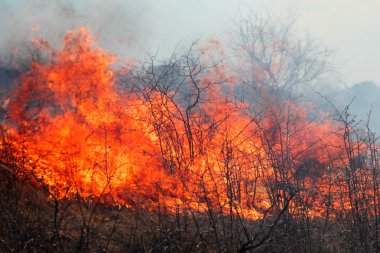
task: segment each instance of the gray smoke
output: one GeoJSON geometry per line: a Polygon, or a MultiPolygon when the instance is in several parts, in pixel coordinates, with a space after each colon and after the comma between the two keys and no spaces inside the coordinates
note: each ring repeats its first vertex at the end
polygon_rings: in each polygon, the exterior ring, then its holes
{"type": "Polygon", "coordinates": [[[148,41],[150,32],[148,23],[140,20],[144,20],[147,8],[143,1],[123,0],[109,0],[105,1],[99,0],[83,0],[79,1],[69,0],[16,0],[4,0],[0,2],[0,22],[2,29],[0,32],[0,51],[2,60],[13,57],[18,54],[22,55],[33,37],[40,37],[54,44],[59,43],[63,35],[69,30],[74,30],[81,26],[85,26],[89,28],[93,36],[99,39],[100,45],[112,53],[116,54],[121,58],[128,57],[137,57],[142,53],[144,41],[148,41]]]}
{"type": "MultiPolygon", "coordinates": [[[[224,16],[216,14],[223,12],[221,6],[226,5],[228,1],[222,0],[223,4],[215,0],[204,1],[144,0],[25,0],[0,0],[0,23],[2,28],[0,32],[0,81],[0,96],[7,88],[4,84],[8,85],[19,76],[12,63],[27,56],[32,37],[40,37],[49,41],[54,45],[59,45],[62,37],[68,30],[74,30],[81,26],[86,26],[98,40],[100,45],[108,51],[118,55],[122,61],[128,57],[141,58],[148,52],[153,53],[158,49],[164,51],[164,55],[170,55],[177,43],[184,42],[185,46],[200,36],[205,37],[219,35],[222,20],[215,18],[224,16]]],[[[342,82],[329,76],[326,81],[319,79],[314,86],[300,93],[306,94],[305,100],[314,101],[322,105],[323,110],[330,110],[323,99],[314,91],[319,91],[339,107],[345,106],[355,97],[351,105],[352,114],[357,114],[359,119],[365,120],[368,113],[372,107],[372,126],[380,133],[380,103],[378,98],[380,93],[380,87],[372,82],[359,83],[347,88],[342,87],[342,82]]],[[[229,2],[230,6],[232,10],[234,5],[229,2]]]]}
{"type": "Polygon", "coordinates": [[[341,106],[350,105],[350,110],[352,114],[356,116],[357,121],[362,121],[362,125],[366,123],[370,115],[370,120],[369,125],[376,133],[380,133],[380,86],[371,81],[366,81],[364,82],[358,83],[336,94],[334,100],[338,106],[343,107],[341,106]]]}

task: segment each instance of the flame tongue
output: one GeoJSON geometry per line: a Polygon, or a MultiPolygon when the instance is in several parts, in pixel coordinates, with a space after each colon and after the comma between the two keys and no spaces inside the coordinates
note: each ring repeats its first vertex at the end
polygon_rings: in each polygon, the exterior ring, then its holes
{"type": "Polygon", "coordinates": [[[144,174],[150,175],[144,182],[160,180],[158,176],[160,170],[157,160],[153,157],[156,153],[155,146],[152,140],[153,136],[148,135],[149,126],[141,121],[134,120],[136,114],[143,111],[142,104],[133,97],[121,97],[116,91],[114,85],[114,72],[109,69],[115,58],[95,47],[86,30],[82,29],[65,36],[63,49],[55,53],[52,63],[44,65],[34,64],[31,69],[23,76],[21,87],[17,90],[16,98],[9,104],[11,119],[18,124],[19,135],[16,137],[25,139],[26,152],[31,155],[37,155],[41,163],[33,172],[39,177],[43,178],[45,183],[54,188],[54,193],[60,198],[73,196],[78,194],[84,198],[106,196],[112,197],[112,201],[125,203],[128,198],[128,193],[133,187],[135,181],[144,174]],[[134,107],[127,106],[130,102],[134,107]]]}
{"type": "MultiPolygon", "coordinates": [[[[25,153],[32,162],[24,167],[48,185],[55,198],[99,198],[103,203],[129,205],[140,201],[146,205],[152,202],[164,201],[165,205],[173,208],[179,204],[198,209],[215,208],[228,210],[227,205],[233,206],[247,217],[258,218],[262,209],[270,207],[267,190],[269,179],[275,176],[274,167],[276,157],[270,154],[263,136],[275,143],[285,141],[275,134],[273,123],[269,120],[260,128],[234,104],[220,98],[219,89],[209,88],[206,95],[209,99],[204,101],[192,115],[192,120],[185,123],[180,116],[189,112],[178,107],[169,97],[152,91],[149,101],[140,99],[134,94],[122,94],[115,88],[115,72],[109,67],[116,59],[96,46],[85,28],[65,35],[63,49],[53,53],[52,62],[44,65],[35,62],[22,78],[22,82],[9,106],[10,122],[8,126],[17,157],[25,153]],[[190,133],[189,126],[194,128],[190,133]]],[[[305,110],[292,105],[292,110],[297,112],[298,123],[287,127],[300,137],[288,143],[289,147],[299,148],[299,153],[309,148],[316,138],[329,132],[331,128],[315,125],[305,129],[303,124],[308,120],[305,110]],[[305,133],[311,129],[318,129],[318,133],[305,133]]],[[[224,73],[211,73],[198,84],[208,87],[213,75],[224,76],[224,73]]],[[[323,155],[309,151],[308,155],[323,162],[323,155]]],[[[272,148],[282,150],[277,143],[272,148]]],[[[269,114],[267,119],[274,119],[269,114]]]]}

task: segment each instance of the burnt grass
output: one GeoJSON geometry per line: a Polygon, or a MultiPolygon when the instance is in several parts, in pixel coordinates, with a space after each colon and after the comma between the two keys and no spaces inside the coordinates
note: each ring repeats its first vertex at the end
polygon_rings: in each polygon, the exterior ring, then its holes
{"type": "Polygon", "coordinates": [[[268,236],[268,232],[271,228],[271,222],[275,218],[267,218],[265,222],[249,220],[244,220],[245,227],[241,226],[241,220],[236,217],[222,216],[207,212],[197,212],[178,207],[175,212],[169,212],[165,206],[158,205],[152,210],[136,207],[132,208],[109,206],[94,202],[90,203],[79,200],[53,200],[46,189],[38,187],[26,180],[22,180],[4,170],[0,170],[0,252],[239,252],[247,241],[246,232],[253,235],[252,242],[263,243],[247,252],[364,252],[369,251],[355,235],[352,231],[346,230],[344,221],[337,220],[326,223],[324,219],[293,219],[290,214],[286,214],[282,217],[268,236]]]}

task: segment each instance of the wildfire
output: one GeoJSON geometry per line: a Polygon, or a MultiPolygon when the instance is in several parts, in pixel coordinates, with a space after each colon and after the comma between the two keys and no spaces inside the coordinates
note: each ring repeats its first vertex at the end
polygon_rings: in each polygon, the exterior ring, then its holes
{"type": "MultiPolygon", "coordinates": [[[[326,118],[323,123],[312,122],[308,119],[308,105],[299,106],[288,101],[280,104],[272,103],[271,108],[259,114],[250,113],[253,109],[251,104],[229,100],[214,80],[225,76],[226,68],[215,68],[194,82],[187,102],[179,103],[175,91],[144,90],[144,95],[134,92],[122,92],[117,83],[119,72],[111,67],[117,58],[99,48],[86,29],[82,28],[64,36],[62,49],[56,51],[50,47],[52,58],[46,63],[33,63],[30,68],[22,77],[7,106],[8,116],[4,124],[8,137],[7,144],[2,143],[2,149],[12,146],[14,156],[19,158],[18,166],[47,185],[53,197],[58,199],[79,197],[85,201],[96,199],[105,204],[149,207],[161,202],[173,211],[178,205],[196,210],[218,210],[224,213],[236,213],[251,218],[259,218],[274,203],[280,207],[282,203],[273,199],[296,191],[310,206],[311,215],[319,215],[325,203],[322,196],[328,189],[327,171],[331,154],[338,156],[340,151],[333,148],[329,143],[340,143],[330,132],[337,129],[326,118]]],[[[185,80],[192,82],[190,74],[185,80]]]]}

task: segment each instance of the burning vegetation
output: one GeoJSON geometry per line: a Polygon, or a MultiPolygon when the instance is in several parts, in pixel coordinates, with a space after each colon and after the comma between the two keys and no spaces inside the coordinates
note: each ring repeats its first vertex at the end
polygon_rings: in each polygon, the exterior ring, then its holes
{"type": "MultiPolygon", "coordinates": [[[[287,91],[294,85],[312,80],[320,73],[321,65],[310,54],[318,51],[302,51],[305,45],[291,46],[287,40],[277,40],[269,33],[259,36],[260,31],[275,31],[245,25],[241,30],[240,52],[247,57],[242,63],[235,59],[228,63],[212,64],[202,48],[198,57],[195,44],[182,56],[173,55],[167,62],[158,64],[152,56],[147,63],[124,69],[116,68],[117,59],[100,48],[85,28],[67,33],[59,50],[42,41],[34,41],[44,59],[33,62],[18,78],[10,96],[3,99],[1,129],[1,209],[0,248],[4,251],[35,252],[40,251],[75,252],[163,252],[296,251],[320,252],[341,251],[379,251],[378,223],[379,191],[377,139],[369,129],[359,129],[347,108],[327,114],[314,109],[314,104],[293,100],[287,91]]],[[[209,46],[219,46],[218,41],[213,41],[209,46]]]]}

